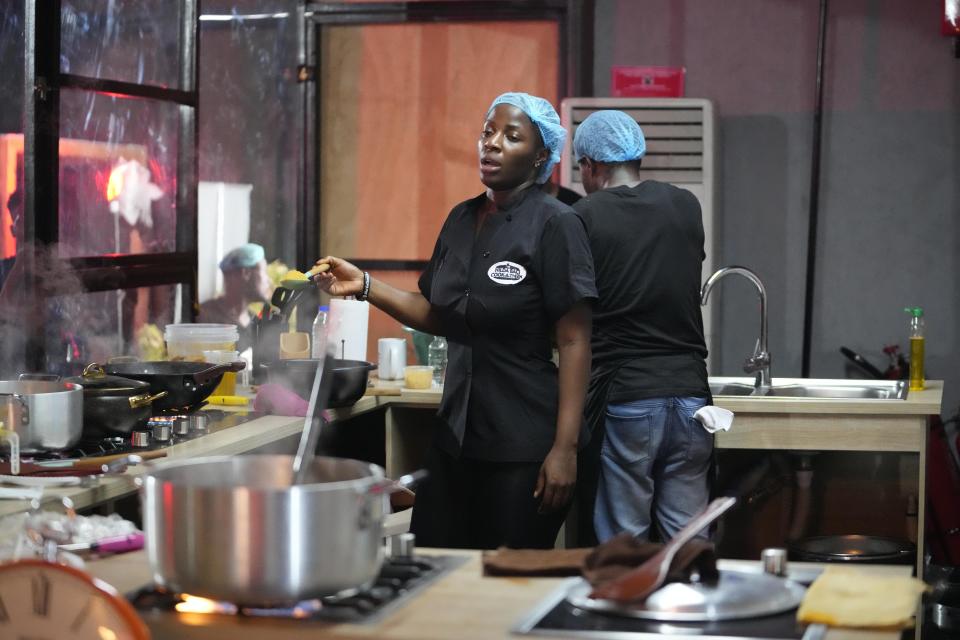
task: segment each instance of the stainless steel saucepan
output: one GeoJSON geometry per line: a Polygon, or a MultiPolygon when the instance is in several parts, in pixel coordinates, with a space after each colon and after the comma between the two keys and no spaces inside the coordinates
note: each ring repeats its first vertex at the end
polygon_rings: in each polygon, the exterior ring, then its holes
{"type": "MultiPolygon", "coordinates": [[[[265,605],[287,603],[369,587],[377,575],[383,561],[382,522],[389,510],[386,495],[398,484],[386,479],[380,466],[349,459],[318,457],[311,461],[303,484],[293,484],[292,457],[281,455],[248,455],[169,460],[149,465],[142,477],[143,520],[147,552],[156,585],[172,591],[243,604],[265,605]]],[[[399,484],[413,484],[415,477],[399,484]]]]}
{"type": "Polygon", "coordinates": [[[27,452],[32,451],[66,449],[77,443],[81,437],[83,424],[83,390],[80,385],[61,382],[39,381],[0,381],[0,421],[4,422],[7,428],[16,431],[19,437],[21,451],[27,452]]]}

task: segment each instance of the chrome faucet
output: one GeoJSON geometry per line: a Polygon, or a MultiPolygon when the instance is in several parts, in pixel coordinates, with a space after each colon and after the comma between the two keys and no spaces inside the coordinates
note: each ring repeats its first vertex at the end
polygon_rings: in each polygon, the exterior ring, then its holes
{"type": "Polygon", "coordinates": [[[756,286],[760,300],[760,334],[753,355],[746,360],[743,368],[746,373],[756,373],[754,395],[767,395],[772,383],[770,366],[771,358],[768,348],[768,331],[767,298],[765,289],[759,277],[752,270],[739,266],[728,266],[720,269],[713,273],[701,287],[701,305],[706,305],[710,292],[716,283],[727,275],[734,274],[742,275],[756,286]]]}

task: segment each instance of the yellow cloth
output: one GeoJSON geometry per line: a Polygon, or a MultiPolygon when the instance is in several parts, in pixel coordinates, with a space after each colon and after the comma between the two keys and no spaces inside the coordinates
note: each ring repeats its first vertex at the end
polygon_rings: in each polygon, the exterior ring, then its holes
{"type": "Polygon", "coordinates": [[[880,575],[866,573],[854,568],[830,566],[826,568],[808,589],[798,611],[798,621],[805,623],[819,623],[831,626],[864,627],[908,627],[917,609],[920,597],[927,587],[923,582],[912,577],[880,575]]]}

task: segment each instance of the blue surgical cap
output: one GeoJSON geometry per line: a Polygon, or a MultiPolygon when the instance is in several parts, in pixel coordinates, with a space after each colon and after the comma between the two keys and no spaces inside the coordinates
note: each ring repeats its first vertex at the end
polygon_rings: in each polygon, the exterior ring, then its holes
{"type": "Polygon", "coordinates": [[[548,160],[542,168],[535,182],[542,184],[547,181],[551,174],[555,165],[560,161],[567,134],[566,129],[561,125],[559,116],[550,102],[542,98],[519,92],[508,92],[497,97],[490,106],[488,113],[500,104],[507,104],[517,107],[527,115],[539,131],[545,147],[550,153],[548,160]]]}
{"type": "Polygon", "coordinates": [[[254,243],[248,243],[235,248],[228,252],[219,263],[219,266],[222,271],[226,271],[243,268],[249,268],[256,267],[261,261],[265,259],[265,252],[262,246],[254,243]]]}
{"type": "Polygon", "coordinates": [[[624,112],[615,110],[601,110],[591,114],[577,127],[574,137],[574,151],[578,161],[584,156],[596,161],[615,163],[636,160],[642,157],[646,151],[644,134],[636,121],[624,112]]]}

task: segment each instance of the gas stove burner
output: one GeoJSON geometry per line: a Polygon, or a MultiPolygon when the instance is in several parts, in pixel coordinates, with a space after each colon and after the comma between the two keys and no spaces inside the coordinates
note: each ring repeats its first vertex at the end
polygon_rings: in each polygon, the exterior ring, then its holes
{"type": "Polygon", "coordinates": [[[209,403],[205,400],[195,403],[195,404],[183,407],[176,407],[162,410],[150,419],[153,420],[160,418],[174,418],[180,416],[186,416],[194,413],[198,411],[209,403]]]}
{"type": "Polygon", "coordinates": [[[429,584],[466,561],[466,556],[417,556],[410,558],[389,558],[385,560],[378,577],[372,586],[362,591],[302,601],[284,606],[258,606],[216,601],[185,594],[173,594],[158,588],[146,587],[129,598],[138,610],[173,611],[186,614],[225,615],[298,619],[333,622],[370,623],[380,619],[429,584]]]}

